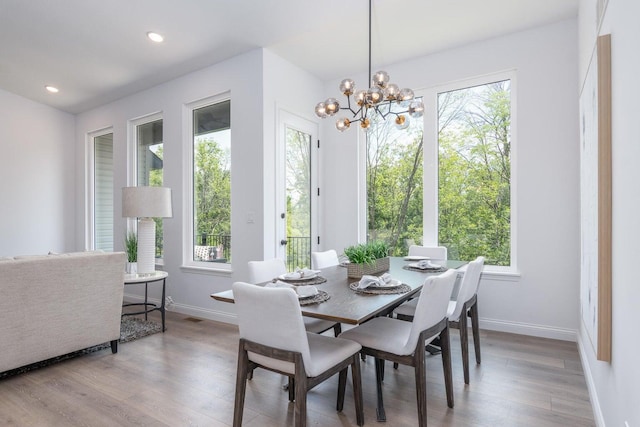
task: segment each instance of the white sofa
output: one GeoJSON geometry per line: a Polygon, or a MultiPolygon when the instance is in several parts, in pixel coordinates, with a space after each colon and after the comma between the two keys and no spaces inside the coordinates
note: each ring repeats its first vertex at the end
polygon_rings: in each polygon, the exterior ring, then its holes
{"type": "Polygon", "coordinates": [[[116,353],[120,330],[126,257],[123,252],[109,253],[95,251],[61,254],[22,256],[0,258],[0,344],[0,372],[5,371],[110,341],[112,352],[116,353]]]}

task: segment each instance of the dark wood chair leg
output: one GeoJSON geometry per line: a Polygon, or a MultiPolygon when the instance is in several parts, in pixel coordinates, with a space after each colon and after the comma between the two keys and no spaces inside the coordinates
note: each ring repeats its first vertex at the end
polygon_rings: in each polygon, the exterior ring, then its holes
{"type": "Polygon", "coordinates": [[[295,385],[295,394],[296,398],[294,404],[294,425],[297,427],[306,427],[306,421],[307,387],[306,377],[302,377],[296,374],[295,385]]]}
{"type": "Polygon", "coordinates": [[[287,389],[290,403],[295,401],[295,379],[292,377],[288,377],[288,384],[287,389]]]}
{"type": "Polygon", "coordinates": [[[377,421],[382,422],[386,422],[386,416],[384,408],[383,398],[382,391],[382,371],[384,364],[384,360],[376,358],[375,357],[376,377],[377,403],[377,407],[376,411],[377,415],[377,421]]]}
{"type": "Polygon", "coordinates": [[[450,333],[448,325],[440,334],[441,350],[443,368],[448,408],[454,408],[453,380],[452,375],[451,349],[450,340],[450,333]]]}
{"type": "Polygon", "coordinates": [[[465,302],[459,321],[459,325],[460,337],[462,352],[462,360],[463,366],[464,380],[465,384],[469,384],[469,354],[468,343],[467,320],[467,308],[465,302]]]}
{"type": "Polygon", "coordinates": [[[360,365],[357,355],[354,355],[352,364],[351,365],[352,377],[352,381],[354,396],[354,401],[356,413],[356,417],[358,426],[364,425],[364,409],[363,400],[362,383],[360,365]]]}
{"type": "Polygon", "coordinates": [[[479,319],[478,312],[477,299],[471,308],[469,313],[471,320],[472,330],[473,334],[474,346],[476,361],[477,364],[481,364],[480,336],[479,333],[479,319]]]}
{"type": "Polygon", "coordinates": [[[333,327],[334,331],[334,336],[337,337],[340,335],[341,331],[341,325],[340,323],[336,323],[333,327]]]}
{"type": "Polygon", "coordinates": [[[243,344],[242,341],[240,343],[236,381],[236,386],[234,410],[233,427],[242,427],[243,409],[245,399],[246,385],[248,369],[248,353],[242,349],[243,344]]]}
{"type": "Polygon", "coordinates": [[[418,423],[419,427],[427,427],[427,406],[426,383],[426,366],[425,353],[422,349],[423,344],[419,344],[415,350],[414,359],[414,370],[417,402],[418,418],[418,423]]]}
{"type": "Polygon", "coordinates": [[[348,367],[339,372],[339,379],[336,409],[338,412],[342,412],[343,409],[345,393],[347,377],[347,373],[348,367]]]}
{"type": "Polygon", "coordinates": [[[111,341],[110,342],[111,350],[113,354],[117,353],[118,349],[118,340],[113,340],[111,341]]]}

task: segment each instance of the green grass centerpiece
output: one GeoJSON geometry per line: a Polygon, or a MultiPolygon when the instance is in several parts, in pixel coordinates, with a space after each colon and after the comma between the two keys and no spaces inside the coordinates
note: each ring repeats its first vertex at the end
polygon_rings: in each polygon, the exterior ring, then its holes
{"type": "Polygon", "coordinates": [[[349,262],[347,265],[348,277],[353,278],[360,278],[364,275],[372,275],[389,270],[389,260],[388,256],[389,246],[384,242],[376,241],[360,244],[347,247],[344,251],[344,255],[348,258],[349,262]]]}

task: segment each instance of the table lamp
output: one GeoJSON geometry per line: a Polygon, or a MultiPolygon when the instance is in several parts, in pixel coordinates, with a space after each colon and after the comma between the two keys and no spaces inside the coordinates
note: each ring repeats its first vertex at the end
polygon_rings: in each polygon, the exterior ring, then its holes
{"type": "Polygon", "coordinates": [[[166,187],[137,186],[135,187],[124,187],[122,190],[122,217],[138,218],[137,235],[138,239],[137,252],[137,270],[138,274],[152,274],[155,270],[155,223],[153,219],[158,217],[165,218],[172,217],[171,189],[166,187]]]}

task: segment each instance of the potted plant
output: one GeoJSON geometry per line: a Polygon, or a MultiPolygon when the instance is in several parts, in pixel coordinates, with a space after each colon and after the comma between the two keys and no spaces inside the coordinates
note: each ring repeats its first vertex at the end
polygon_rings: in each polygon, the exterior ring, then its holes
{"type": "Polygon", "coordinates": [[[353,278],[360,278],[364,275],[370,275],[383,272],[389,270],[389,261],[388,254],[389,248],[387,244],[381,241],[375,241],[366,243],[359,244],[348,247],[344,250],[344,255],[348,258],[349,262],[347,265],[348,277],[353,278]]]}
{"type": "Polygon", "coordinates": [[[137,237],[136,233],[129,232],[125,234],[124,242],[125,244],[125,249],[127,256],[126,273],[131,274],[135,274],[137,271],[137,237]]]}

